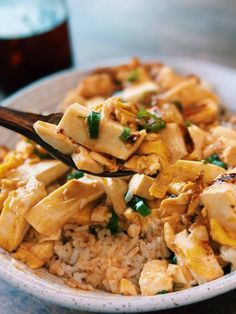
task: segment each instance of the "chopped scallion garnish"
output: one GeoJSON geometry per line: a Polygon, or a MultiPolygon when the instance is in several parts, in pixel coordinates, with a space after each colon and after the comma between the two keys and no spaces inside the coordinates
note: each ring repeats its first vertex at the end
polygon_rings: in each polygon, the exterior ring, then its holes
{"type": "Polygon", "coordinates": [[[119,226],[118,217],[114,211],[113,209],[112,211],[112,215],[106,227],[106,228],[110,229],[111,233],[114,234],[118,232],[119,230],[119,226]]]}
{"type": "Polygon", "coordinates": [[[94,139],[98,138],[99,130],[100,121],[101,117],[101,113],[93,111],[91,112],[90,112],[87,118],[88,127],[89,131],[89,136],[94,139]]]}
{"type": "Polygon", "coordinates": [[[145,110],[141,110],[143,111],[139,111],[136,118],[144,120],[141,126],[142,128],[147,130],[147,132],[156,132],[161,129],[163,129],[166,127],[166,123],[165,122],[161,117],[157,117],[157,116],[145,110]]]}
{"type": "Polygon", "coordinates": [[[79,179],[83,177],[84,175],[84,173],[80,171],[76,171],[67,175],[67,180],[75,179],[79,179]]]}
{"type": "Polygon", "coordinates": [[[177,259],[175,255],[174,255],[171,260],[171,264],[177,264],[177,259]]]}
{"type": "Polygon", "coordinates": [[[157,295],[161,294],[165,294],[169,292],[165,290],[163,290],[155,294],[157,295]]]}
{"type": "Polygon", "coordinates": [[[151,213],[151,209],[150,208],[147,204],[145,200],[146,199],[144,199],[140,197],[134,196],[127,204],[134,210],[138,212],[138,213],[144,217],[150,214],[151,213]]]}
{"type": "Polygon", "coordinates": [[[131,129],[127,127],[124,127],[123,131],[119,138],[123,141],[126,142],[127,142],[131,134],[131,129]]]}
{"type": "Polygon", "coordinates": [[[225,169],[227,169],[227,165],[223,162],[222,162],[217,154],[214,154],[208,157],[204,160],[203,161],[204,163],[208,163],[213,164],[219,167],[221,167],[225,169]]]}
{"type": "Polygon", "coordinates": [[[127,79],[128,82],[132,82],[136,81],[139,77],[139,73],[137,69],[135,69],[131,71],[128,76],[127,79]]]}

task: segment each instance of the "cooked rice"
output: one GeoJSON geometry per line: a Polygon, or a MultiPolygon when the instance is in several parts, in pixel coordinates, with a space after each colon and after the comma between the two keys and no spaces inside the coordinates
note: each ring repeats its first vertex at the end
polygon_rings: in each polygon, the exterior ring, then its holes
{"type": "Polygon", "coordinates": [[[55,254],[48,264],[49,272],[65,278],[67,284],[74,287],[90,290],[92,287],[106,290],[113,293],[120,293],[119,286],[121,278],[126,278],[138,286],[139,277],[144,264],[149,260],[168,257],[170,253],[161,234],[155,237],[151,240],[143,239],[136,237],[132,239],[123,232],[119,232],[118,234],[112,235],[109,229],[104,228],[97,231],[97,235],[92,234],[89,230],[89,226],[80,226],[68,224],[64,226],[62,239],[64,237],[67,241],[64,245],[62,241],[56,241],[54,246],[55,254]]]}

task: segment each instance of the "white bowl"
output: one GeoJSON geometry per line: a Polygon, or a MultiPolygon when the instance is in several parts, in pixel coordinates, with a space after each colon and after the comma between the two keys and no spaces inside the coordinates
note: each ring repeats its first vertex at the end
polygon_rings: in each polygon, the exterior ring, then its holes
{"type": "MultiPolygon", "coordinates": [[[[186,290],[167,294],[148,297],[139,296],[131,297],[115,295],[100,291],[89,292],[71,288],[63,284],[62,280],[48,273],[43,269],[32,271],[20,262],[13,261],[9,254],[3,250],[0,250],[0,277],[14,286],[42,299],[51,302],[67,307],[82,310],[101,312],[142,312],[153,311],[175,307],[192,303],[210,298],[236,288],[236,272],[234,272],[211,282],[186,290]]],[[[3,105],[22,110],[29,111],[40,112],[45,111],[52,112],[56,111],[59,103],[62,99],[67,91],[77,85],[79,80],[86,75],[88,70],[74,70],[60,73],[49,77],[31,85],[25,88],[11,97],[4,101],[3,105]]],[[[166,57],[158,59],[182,72],[196,74],[213,84],[224,103],[232,110],[236,110],[236,71],[214,64],[187,59],[166,57]]],[[[1,139],[0,144],[7,144],[15,142],[16,135],[9,131],[1,128],[1,139]]],[[[115,60],[101,63],[98,65],[112,65],[129,61],[127,60],[115,60]]],[[[148,57],[148,61],[152,60],[148,57]]]]}

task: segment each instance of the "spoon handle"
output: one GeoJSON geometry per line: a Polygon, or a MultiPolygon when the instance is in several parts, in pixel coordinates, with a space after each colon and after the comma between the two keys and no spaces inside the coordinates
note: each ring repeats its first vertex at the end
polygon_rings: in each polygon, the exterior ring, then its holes
{"type": "Polygon", "coordinates": [[[0,106],[0,125],[2,126],[10,129],[26,136],[28,135],[24,133],[33,132],[34,132],[33,125],[38,119],[42,120],[42,116],[38,114],[31,113],[18,111],[16,110],[0,106]]]}

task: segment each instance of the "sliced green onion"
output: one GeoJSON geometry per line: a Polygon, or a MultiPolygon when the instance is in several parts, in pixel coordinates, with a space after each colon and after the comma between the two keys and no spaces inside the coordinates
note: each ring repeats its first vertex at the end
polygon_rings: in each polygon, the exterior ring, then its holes
{"type": "Polygon", "coordinates": [[[144,199],[140,197],[135,196],[127,203],[129,207],[130,207],[144,217],[150,214],[151,213],[151,209],[150,208],[147,204],[145,200],[146,199],[144,199]]]}
{"type": "Polygon", "coordinates": [[[84,175],[84,173],[80,171],[76,171],[67,175],[67,180],[75,179],[79,179],[83,177],[84,175]]]}
{"type": "Polygon", "coordinates": [[[136,211],[144,217],[150,214],[151,212],[150,208],[147,205],[143,200],[140,200],[136,205],[136,211]]]}
{"type": "Polygon", "coordinates": [[[106,228],[110,229],[111,233],[114,234],[118,232],[119,230],[119,226],[118,217],[115,213],[113,209],[112,211],[112,215],[106,227],[106,228]]]}
{"type": "Polygon", "coordinates": [[[165,294],[169,292],[165,290],[163,290],[155,294],[157,295],[161,294],[165,294]]]}
{"type": "Polygon", "coordinates": [[[133,82],[136,81],[139,77],[139,73],[137,69],[134,69],[134,70],[130,72],[127,78],[128,83],[129,82],[133,82]]]}
{"type": "Polygon", "coordinates": [[[177,259],[175,255],[174,255],[171,260],[171,264],[177,264],[177,259]]]}
{"type": "Polygon", "coordinates": [[[166,123],[165,122],[162,118],[157,118],[159,119],[154,122],[150,124],[145,124],[144,127],[147,131],[148,132],[156,132],[161,129],[164,129],[166,127],[166,123]]]}
{"type": "Polygon", "coordinates": [[[131,134],[131,129],[127,127],[124,127],[123,131],[119,138],[123,141],[126,142],[127,142],[131,134]]]}
{"type": "Polygon", "coordinates": [[[219,167],[221,167],[225,169],[227,169],[227,165],[223,162],[222,162],[217,154],[214,154],[208,157],[204,160],[203,159],[203,163],[208,163],[213,164],[219,167]]]}
{"type": "Polygon", "coordinates": [[[156,116],[149,112],[145,110],[140,110],[137,115],[137,118],[140,119],[146,118],[148,117],[155,118],[153,119],[157,118],[156,116]]]}
{"type": "Polygon", "coordinates": [[[156,132],[161,129],[164,129],[166,126],[166,124],[164,120],[160,117],[158,117],[151,113],[145,110],[142,110],[138,112],[137,117],[139,119],[143,119],[146,121],[142,124],[142,128],[147,130],[147,132],[156,132]]]}
{"type": "Polygon", "coordinates": [[[94,139],[98,138],[99,130],[100,121],[101,117],[101,113],[93,111],[91,112],[90,112],[87,118],[88,127],[89,131],[89,136],[94,139]]]}

